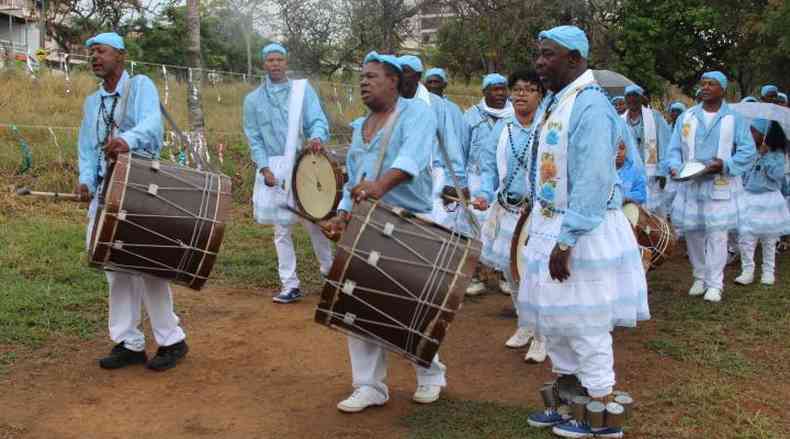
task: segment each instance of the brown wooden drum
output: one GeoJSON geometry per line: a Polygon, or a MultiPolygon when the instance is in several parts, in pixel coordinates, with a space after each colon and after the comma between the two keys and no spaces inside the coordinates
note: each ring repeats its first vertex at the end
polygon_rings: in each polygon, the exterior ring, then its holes
{"type": "Polygon", "coordinates": [[[297,206],[302,213],[314,221],[319,221],[327,219],[334,215],[337,207],[341,200],[343,187],[347,179],[345,168],[345,156],[342,152],[326,151],[315,153],[306,148],[300,153],[295,162],[292,177],[292,186],[297,206]]]}
{"type": "Polygon", "coordinates": [[[631,225],[637,241],[641,248],[644,256],[643,260],[646,270],[652,270],[659,266],[671,256],[677,241],[674,230],[670,223],[661,218],[650,213],[637,204],[631,203],[626,203],[623,207],[623,212],[631,225]]]}
{"type": "Polygon", "coordinates": [[[429,221],[421,219],[402,209],[389,206],[379,201],[364,201],[354,206],[351,220],[337,247],[337,252],[315,315],[316,322],[377,344],[388,350],[404,355],[408,359],[424,367],[429,367],[464,296],[480,254],[480,243],[454,233],[429,221]]]}
{"type": "Polygon", "coordinates": [[[204,285],[214,265],[223,237],[225,225],[231,202],[231,181],[227,176],[121,154],[108,171],[103,193],[95,219],[90,246],[90,262],[93,266],[116,271],[128,271],[155,276],[198,290],[204,285]]]}
{"type": "Polygon", "coordinates": [[[510,261],[511,274],[515,284],[519,285],[524,270],[523,261],[521,257],[523,248],[527,245],[529,232],[530,220],[529,222],[531,209],[527,208],[522,212],[514,230],[513,237],[511,242],[510,261]]]}

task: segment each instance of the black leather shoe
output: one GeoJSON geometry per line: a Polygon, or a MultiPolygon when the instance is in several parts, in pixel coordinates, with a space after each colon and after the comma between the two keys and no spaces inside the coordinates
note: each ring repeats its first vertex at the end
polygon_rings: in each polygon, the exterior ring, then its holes
{"type": "Polygon", "coordinates": [[[113,347],[109,355],[99,360],[100,367],[104,369],[117,369],[136,364],[144,364],[148,360],[145,351],[138,352],[127,349],[122,342],[113,347]]]}
{"type": "Polygon", "coordinates": [[[147,368],[158,371],[163,371],[175,367],[177,362],[178,361],[185,357],[189,350],[185,341],[181,341],[181,342],[168,346],[159,347],[155,356],[147,364],[147,368]]]}

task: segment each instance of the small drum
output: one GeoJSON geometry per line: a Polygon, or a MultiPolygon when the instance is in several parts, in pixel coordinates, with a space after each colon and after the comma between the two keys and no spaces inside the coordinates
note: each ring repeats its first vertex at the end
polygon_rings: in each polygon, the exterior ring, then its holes
{"type": "Polygon", "coordinates": [[[299,155],[294,165],[292,180],[293,193],[298,209],[306,216],[314,221],[321,221],[329,218],[334,215],[336,209],[342,198],[343,186],[347,179],[345,168],[345,156],[331,151],[323,151],[315,153],[306,148],[299,155]]]}
{"type": "Polygon", "coordinates": [[[670,257],[676,244],[676,236],[670,223],[657,216],[653,215],[638,205],[632,203],[628,203],[623,206],[623,212],[631,225],[637,241],[641,248],[644,256],[643,260],[646,270],[652,270],[659,266],[670,257]]]}
{"type": "Polygon", "coordinates": [[[528,208],[523,211],[515,227],[511,243],[510,260],[511,273],[513,280],[516,285],[520,284],[520,280],[522,277],[524,268],[521,256],[523,248],[527,245],[530,222],[530,215],[531,209],[528,208]]]}
{"type": "Polygon", "coordinates": [[[673,179],[677,181],[685,181],[696,178],[700,176],[704,173],[706,166],[704,163],[697,161],[686,161],[683,165],[677,175],[673,179]]]}
{"type": "Polygon", "coordinates": [[[389,206],[379,201],[364,201],[355,205],[351,219],[339,243],[331,270],[324,286],[315,316],[316,322],[345,333],[377,344],[388,350],[402,355],[420,366],[429,367],[462,300],[478,260],[481,249],[479,241],[466,238],[402,209],[389,206]]]}
{"type": "Polygon", "coordinates": [[[225,224],[231,203],[231,180],[227,176],[121,154],[108,170],[90,241],[90,264],[95,267],[116,271],[125,271],[156,276],[199,291],[205,283],[211,272],[223,239],[225,224]]]}

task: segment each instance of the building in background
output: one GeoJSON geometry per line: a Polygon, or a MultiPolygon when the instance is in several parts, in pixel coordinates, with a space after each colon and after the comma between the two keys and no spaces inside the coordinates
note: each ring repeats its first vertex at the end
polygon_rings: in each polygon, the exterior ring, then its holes
{"type": "Polygon", "coordinates": [[[41,47],[40,18],[40,2],[32,0],[0,0],[0,50],[10,54],[34,54],[41,47]]]}
{"type": "Polygon", "coordinates": [[[412,36],[404,42],[405,49],[416,50],[432,46],[436,43],[437,34],[443,23],[449,19],[457,17],[457,14],[450,8],[440,2],[424,2],[417,14],[412,17],[412,36]]]}

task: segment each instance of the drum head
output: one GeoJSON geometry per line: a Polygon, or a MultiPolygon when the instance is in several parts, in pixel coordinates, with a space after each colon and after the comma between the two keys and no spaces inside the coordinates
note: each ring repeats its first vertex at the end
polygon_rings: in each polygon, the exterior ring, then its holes
{"type": "Polygon", "coordinates": [[[706,165],[701,162],[697,161],[688,161],[683,165],[675,179],[679,181],[685,181],[696,177],[702,174],[706,167],[706,165]]]}
{"type": "Polygon", "coordinates": [[[640,211],[639,207],[633,203],[626,203],[622,209],[624,214],[628,220],[632,227],[636,227],[639,221],[640,211]]]}
{"type": "Polygon", "coordinates": [[[317,221],[329,218],[334,212],[341,198],[344,178],[336,163],[324,152],[316,153],[306,150],[301,153],[294,166],[293,175],[293,183],[294,197],[300,210],[312,219],[317,221]]]}
{"type": "Polygon", "coordinates": [[[521,215],[516,225],[511,243],[511,274],[515,283],[519,285],[524,269],[522,257],[522,251],[528,240],[528,236],[530,221],[530,210],[526,210],[521,215]]]}

